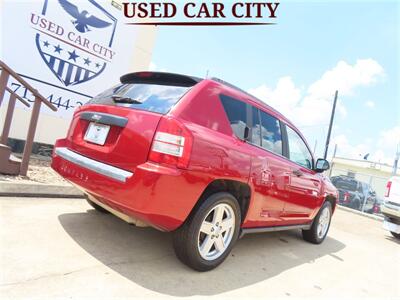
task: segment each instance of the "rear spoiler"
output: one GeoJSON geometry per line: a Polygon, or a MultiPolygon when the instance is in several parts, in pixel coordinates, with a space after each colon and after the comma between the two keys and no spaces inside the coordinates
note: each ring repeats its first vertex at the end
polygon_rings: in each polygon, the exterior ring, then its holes
{"type": "Polygon", "coordinates": [[[140,72],[131,73],[121,76],[120,79],[121,83],[137,83],[148,84],[169,85],[185,87],[190,87],[196,84],[202,80],[201,78],[172,73],[160,72],[151,72],[146,71],[140,72]]]}

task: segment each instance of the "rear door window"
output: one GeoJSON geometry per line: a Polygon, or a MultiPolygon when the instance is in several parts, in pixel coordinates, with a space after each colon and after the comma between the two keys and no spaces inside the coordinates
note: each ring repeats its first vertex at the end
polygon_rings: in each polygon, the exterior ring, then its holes
{"type": "Polygon", "coordinates": [[[279,120],[263,111],[260,111],[261,127],[261,146],[267,150],[282,155],[282,139],[279,120]]]}
{"type": "Polygon", "coordinates": [[[225,95],[220,95],[220,99],[233,131],[236,136],[241,139],[244,137],[245,129],[247,125],[247,104],[241,101],[225,95]]]}
{"type": "Polygon", "coordinates": [[[168,112],[191,87],[187,87],[167,85],[132,83],[128,84],[120,84],[111,88],[96,96],[87,103],[90,104],[98,104],[125,107],[149,111],[164,114],[168,112]]]}

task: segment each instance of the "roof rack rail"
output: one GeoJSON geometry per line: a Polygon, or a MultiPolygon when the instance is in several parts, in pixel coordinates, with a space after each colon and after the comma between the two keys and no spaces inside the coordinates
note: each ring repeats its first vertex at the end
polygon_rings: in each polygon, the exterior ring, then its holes
{"type": "Polygon", "coordinates": [[[127,74],[120,77],[121,83],[137,83],[165,85],[172,85],[184,87],[189,87],[194,85],[204,79],[196,77],[172,73],[162,72],[143,71],[141,72],[136,72],[127,74]]]}

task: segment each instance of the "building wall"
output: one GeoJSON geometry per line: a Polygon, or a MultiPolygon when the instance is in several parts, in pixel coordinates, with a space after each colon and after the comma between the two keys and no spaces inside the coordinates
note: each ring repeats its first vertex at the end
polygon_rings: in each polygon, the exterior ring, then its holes
{"type": "MultiPolygon", "coordinates": [[[[103,15],[93,3],[98,4],[115,19],[114,35],[110,35],[111,44],[110,49],[116,53],[112,61],[104,61],[105,67],[103,72],[93,79],[81,83],[67,85],[54,75],[53,70],[58,71],[55,67],[51,70],[40,51],[51,51],[59,43],[64,50],[60,51],[67,55],[67,50],[74,51],[80,55],[76,68],[85,68],[84,58],[89,58],[93,61],[97,58],[87,51],[79,44],[74,44],[67,40],[67,33],[72,32],[71,36],[80,36],[89,40],[89,45],[100,42],[107,33],[106,29],[92,27],[90,31],[80,33],[71,22],[71,16],[59,5],[58,1],[51,1],[46,4],[46,0],[24,1],[2,0],[0,4],[0,20],[1,24],[0,37],[0,58],[16,72],[25,76],[24,78],[46,98],[53,94],[52,100],[62,99],[61,104],[65,104],[67,99],[71,99],[71,103],[86,102],[90,97],[119,82],[119,77],[126,73],[143,70],[148,70],[151,60],[157,32],[156,26],[144,26],[136,27],[123,24],[122,13],[112,6],[110,0],[93,0],[85,2],[74,0],[70,0],[81,10],[85,9],[102,19],[107,20],[107,15],[103,15]],[[35,26],[32,22],[32,14],[46,19],[63,28],[64,34],[61,39],[56,39],[49,35],[52,31],[43,34],[44,29],[35,30],[35,26]],[[41,42],[48,40],[50,44],[46,49],[41,42]],[[39,46],[35,39],[39,35],[39,46]],[[89,5],[83,8],[82,3],[89,5]],[[47,10],[43,12],[44,6],[47,10]]],[[[35,142],[53,144],[56,139],[65,136],[73,113],[73,108],[60,107],[56,114],[45,107],[42,107],[35,138],[35,142]]],[[[11,128],[10,137],[25,140],[29,122],[31,110],[17,103],[11,128]]],[[[5,119],[9,94],[7,92],[3,104],[0,108],[0,121],[5,119]]],[[[34,100],[28,95],[24,95],[24,91],[20,87],[16,92],[30,101],[34,100]]],[[[18,88],[18,83],[10,79],[9,87],[13,89],[18,88]]],[[[68,56],[59,57],[68,61],[68,56]]],[[[104,44],[109,41],[105,39],[104,44]]]]}

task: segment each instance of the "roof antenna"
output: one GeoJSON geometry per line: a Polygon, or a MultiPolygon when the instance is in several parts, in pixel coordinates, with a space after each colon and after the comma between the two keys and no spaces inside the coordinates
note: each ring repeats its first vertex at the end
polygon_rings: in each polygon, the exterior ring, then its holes
{"type": "Polygon", "coordinates": [[[209,75],[209,70],[207,68],[206,73],[206,74],[205,78],[208,79],[209,75]]]}

